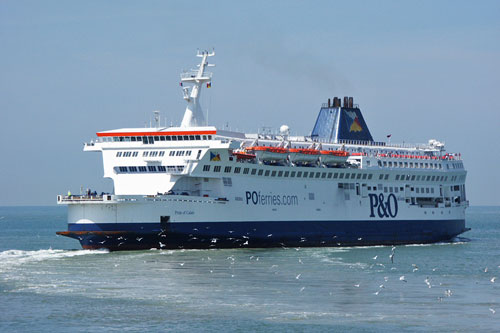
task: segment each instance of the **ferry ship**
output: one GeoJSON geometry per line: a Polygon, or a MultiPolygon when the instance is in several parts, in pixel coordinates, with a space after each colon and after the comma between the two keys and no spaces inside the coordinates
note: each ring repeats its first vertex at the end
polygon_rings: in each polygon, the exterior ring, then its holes
{"type": "Polygon", "coordinates": [[[306,136],[292,136],[285,124],[277,132],[267,131],[251,134],[207,126],[200,103],[200,94],[205,85],[210,88],[212,75],[208,61],[215,52],[198,52],[201,61],[196,69],[181,73],[181,87],[187,106],[180,127],[162,127],[157,113],[155,123],[148,128],[125,128],[98,132],[96,139],[84,144],[84,151],[102,153],[104,176],[114,182],[113,194],[89,192],[81,195],[58,195],[56,203],[68,206],[68,230],[56,233],[79,240],[83,248],[116,250],[212,248],[300,247],[391,245],[447,241],[468,230],[465,225],[465,212],[468,205],[465,188],[466,171],[460,154],[446,152],[443,143],[430,139],[427,144],[396,144],[374,141],[359,107],[351,97],[329,99],[321,107],[311,134],[306,136]]]}

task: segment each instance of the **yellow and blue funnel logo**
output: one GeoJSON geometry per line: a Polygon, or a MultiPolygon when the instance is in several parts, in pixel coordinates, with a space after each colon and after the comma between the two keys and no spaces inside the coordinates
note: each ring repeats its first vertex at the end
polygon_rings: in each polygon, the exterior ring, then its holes
{"type": "Polygon", "coordinates": [[[349,132],[359,132],[363,131],[362,125],[361,124],[356,113],[351,111],[347,111],[346,113],[352,122],[349,128],[349,132]]]}
{"type": "Polygon", "coordinates": [[[219,161],[221,160],[220,155],[221,154],[217,154],[210,152],[210,161],[219,161]]]}

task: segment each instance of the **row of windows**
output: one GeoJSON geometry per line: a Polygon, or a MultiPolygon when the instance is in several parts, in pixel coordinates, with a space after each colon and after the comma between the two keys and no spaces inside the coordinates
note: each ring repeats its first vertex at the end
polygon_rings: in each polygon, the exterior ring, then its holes
{"type": "MultiPolygon", "coordinates": [[[[161,157],[165,155],[165,151],[144,151],[142,154],[143,157],[154,157],[158,156],[161,157]]],[[[192,150],[188,150],[176,151],[173,150],[169,152],[169,156],[191,156],[192,150]]],[[[132,151],[134,152],[118,152],[116,153],[116,157],[135,157],[139,156],[137,151],[132,151]]]]}
{"type": "Polygon", "coordinates": [[[154,144],[155,141],[177,141],[200,140],[212,140],[212,135],[162,135],[160,136],[127,136],[105,137],[100,139],[104,142],[141,142],[141,140],[143,144],[154,144]]]}
{"type": "Polygon", "coordinates": [[[387,167],[391,168],[392,167],[398,168],[396,167],[403,168],[425,168],[438,169],[442,169],[442,165],[439,163],[417,162],[413,162],[391,161],[383,161],[383,162],[379,160],[378,163],[379,166],[387,167]]]}
{"type": "MultiPolygon", "coordinates": [[[[327,172],[301,171],[268,170],[252,168],[253,169],[247,168],[235,167],[234,169],[230,166],[226,166],[224,169],[224,173],[231,173],[232,170],[236,174],[242,173],[243,174],[248,174],[262,176],[281,177],[304,178],[320,178],[349,179],[372,179],[373,175],[372,174],[350,173],[327,172]]],[[[209,165],[203,165],[203,172],[210,172],[211,166],[209,165]]],[[[213,172],[221,172],[221,166],[217,165],[213,167],[213,172]]]]}
{"type": "Polygon", "coordinates": [[[138,152],[136,151],[130,152],[130,151],[128,152],[118,152],[116,153],[116,157],[136,157],[138,156],[138,152]]]}
{"type": "Polygon", "coordinates": [[[452,168],[456,169],[463,168],[463,163],[461,162],[455,162],[457,163],[452,163],[452,168]]]}
{"type": "MultiPolygon", "coordinates": [[[[226,166],[224,169],[224,173],[231,173],[232,170],[236,174],[242,173],[243,174],[248,174],[262,176],[280,177],[313,178],[353,179],[372,180],[373,174],[362,173],[336,172],[293,171],[254,169],[246,168],[236,167],[226,166]]],[[[434,181],[439,182],[448,181],[448,176],[412,175],[401,175],[397,174],[395,180],[406,181],[434,181]]],[[[379,174],[379,180],[389,180],[389,174],[379,174]]],[[[210,172],[211,168],[211,165],[203,165],[203,172],[210,172]]],[[[221,172],[221,166],[216,165],[213,169],[213,172],[221,172]]],[[[458,176],[452,176],[450,181],[456,181],[458,176]]]]}
{"type": "Polygon", "coordinates": [[[170,151],[169,156],[191,156],[191,150],[186,150],[188,151],[170,151]]]}
{"type": "Polygon", "coordinates": [[[156,173],[171,172],[169,173],[176,172],[181,172],[184,170],[184,166],[118,166],[120,167],[115,167],[115,171],[118,173],[156,173]]]}
{"type": "Polygon", "coordinates": [[[418,175],[401,175],[397,174],[395,178],[396,181],[400,180],[401,181],[410,181],[408,180],[415,181],[437,181],[441,182],[446,181],[448,180],[448,176],[442,176],[418,175]]]}

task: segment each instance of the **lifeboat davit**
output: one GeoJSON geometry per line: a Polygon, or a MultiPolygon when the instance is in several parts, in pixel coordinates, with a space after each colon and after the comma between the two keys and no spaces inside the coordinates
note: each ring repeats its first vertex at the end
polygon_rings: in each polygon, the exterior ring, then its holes
{"type": "Polygon", "coordinates": [[[295,164],[310,164],[314,163],[318,161],[320,155],[320,151],[314,149],[294,148],[290,148],[289,151],[290,161],[295,164]]]}
{"type": "Polygon", "coordinates": [[[253,146],[245,148],[245,152],[248,154],[254,154],[259,160],[267,162],[281,162],[286,160],[288,156],[288,149],[283,148],[279,147],[265,146],[253,146]]]}
{"type": "Polygon", "coordinates": [[[349,156],[349,153],[345,151],[335,150],[330,151],[328,150],[321,150],[320,153],[320,157],[321,163],[327,166],[330,166],[342,164],[346,162],[349,156]]]}

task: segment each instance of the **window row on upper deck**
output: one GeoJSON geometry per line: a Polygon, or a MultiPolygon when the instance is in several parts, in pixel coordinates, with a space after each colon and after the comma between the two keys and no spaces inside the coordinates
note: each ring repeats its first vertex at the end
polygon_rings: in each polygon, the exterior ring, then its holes
{"type": "MultiPolygon", "coordinates": [[[[143,151],[142,153],[142,157],[161,157],[165,156],[166,151],[161,151],[155,150],[157,151],[143,151]]],[[[168,156],[191,156],[192,151],[190,150],[170,150],[168,156]]],[[[137,157],[139,152],[135,151],[129,151],[125,152],[119,151],[117,152],[116,153],[116,157],[137,157]]]]}
{"type": "Polygon", "coordinates": [[[165,172],[174,173],[179,173],[184,170],[184,166],[180,165],[174,166],[158,166],[151,165],[147,166],[118,166],[113,169],[117,173],[167,173],[165,172]]]}
{"type": "Polygon", "coordinates": [[[378,166],[382,167],[397,168],[419,168],[426,169],[424,168],[431,169],[441,169],[443,168],[441,163],[423,162],[410,162],[404,161],[406,162],[398,161],[382,161],[378,160],[378,166]]]}
{"type": "MultiPolygon", "coordinates": [[[[260,168],[246,168],[226,166],[214,165],[207,164],[208,165],[203,165],[203,172],[213,172],[217,173],[221,172],[248,175],[253,175],[269,177],[311,178],[342,179],[371,180],[374,174],[365,172],[348,172],[347,170],[343,172],[339,171],[306,171],[302,171],[276,170],[260,168]]],[[[447,182],[450,178],[450,181],[465,181],[465,175],[454,175],[450,176],[440,175],[419,175],[401,174],[392,175],[385,173],[381,173],[374,179],[389,181],[406,181],[447,182]]]]}
{"type": "Polygon", "coordinates": [[[125,136],[103,137],[98,139],[103,142],[141,142],[144,144],[153,144],[159,141],[183,141],[206,140],[212,140],[212,135],[157,135],[155,136],[125,136]]]}

